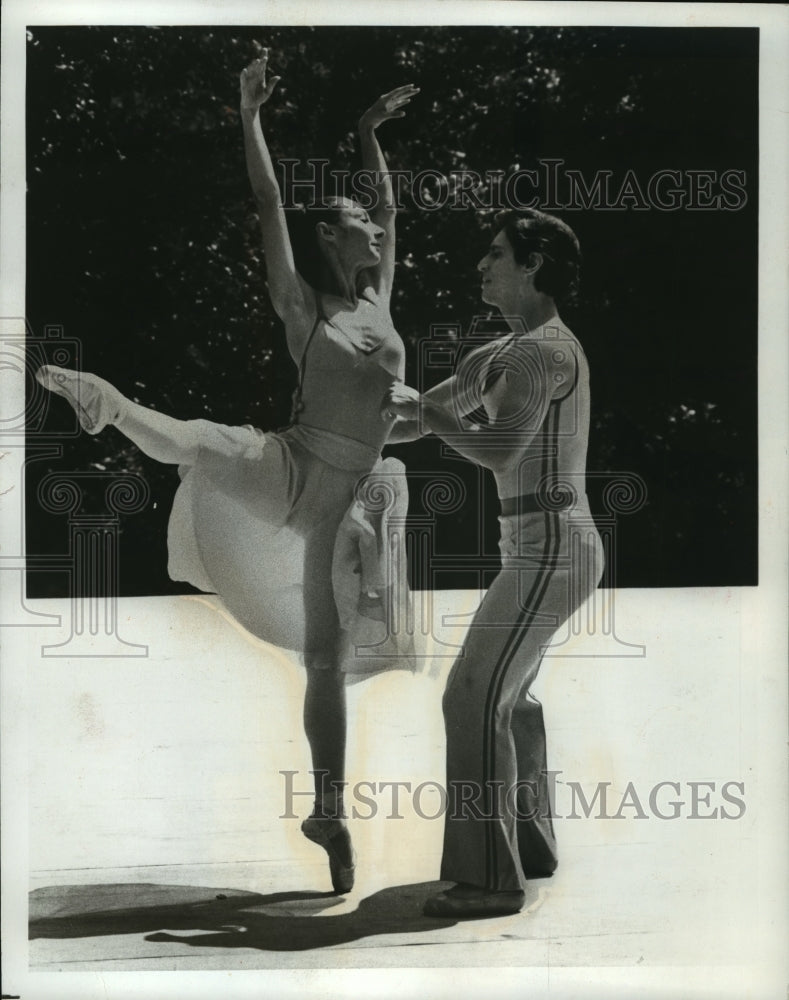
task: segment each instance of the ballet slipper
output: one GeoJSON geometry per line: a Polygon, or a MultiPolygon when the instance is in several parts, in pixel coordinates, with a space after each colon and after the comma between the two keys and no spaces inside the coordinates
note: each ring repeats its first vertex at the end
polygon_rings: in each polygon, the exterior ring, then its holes
{"type": "Polygon", "coordinates": [[[332,883],[335,893],[349,893],[353,887],[355,875],[355,853],[352,847],[349,831],[342,821],[312,816],[302,822],[301,830],[305,837],[322,847],[328,855],[332,883]],[[345,862],[350,858],[350,864],[345,862]]]}
{"type": "Polygon", "coordinates": [[[36,374],[37,381],[47,389],[65,398],[75,410],[81,426],[89,433],[95,435],[119,417],[123,398],[116,388],[103,379],[91,374],[78,372],[51,365],[43,365],[36,374]]]}
{"type": "Polygon", "coordinates": [[[451,888],[428,899],[422,911],[425,916],[451,918],[491,917],[515,914],[521,910],[525,901],[525,894],[522,890],[506,891],[495,891],[464,883],[459,883],[451,888]]]}

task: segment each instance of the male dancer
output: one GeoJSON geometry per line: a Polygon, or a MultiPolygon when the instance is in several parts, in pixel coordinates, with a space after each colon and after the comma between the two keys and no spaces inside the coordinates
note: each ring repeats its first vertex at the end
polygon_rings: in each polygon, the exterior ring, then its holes
{"type": "Polygon", "coordinates": [[[464,649],[452,668],[443,701],[447,743],[447,804],[441,877],[457,884],[427,901],[424,913],[431,916],[468,917],[513,913],[523,908],[526,879],[551,875],[557,864],[556,846],[550,814],[542,707],[529,693],[545,649],[555,632],[594,591],[603,572],[602,548],[585,497],[585,471],[589,416],[589,370],[580,344],[558,316],[557,304],[574,288],[581,256],[576,236],[566,224],[545,212],[502,212],[496,219],[498,230],[479,266],[483,301],[499,309],[511,330],[464,357],[453,377],[423,395],[404,385],[393,385],[383,409],[399,418],[390,440],[407,440],[434,432],[465,457],[493,471],[500,501],[502,567],[473,618],[464,649]],[[488,423],[478,427],[466,417],[482,404],[488,423]]]}

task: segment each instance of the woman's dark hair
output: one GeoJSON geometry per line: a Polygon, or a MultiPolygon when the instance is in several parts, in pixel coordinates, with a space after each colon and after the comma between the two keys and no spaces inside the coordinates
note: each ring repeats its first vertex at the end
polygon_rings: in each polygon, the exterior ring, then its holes
{"type": "Polygon", "coordinates": [[[323,257],[319,245],[319,238],[316,232],[317,225],[322,222],[335,226],[340,220],[343,209],[347,207],[341,198],[330,198],[316,202],[311,205],[287,212],[287,220],[296,269],[305,281],[319,292],[329,293],[335,290],[326,286],[326,276],[323,257]]]}
{"type": "Polygon", "coordinates": [[[512,248],[515,261],[519,264],[528,264],[529,254],[538,253],[543,257],[543,263],[535,275],[534,287],[560,302],[570,297],[577,291],[581,258],[579,242],[571,228],[559,218],[535,209],[514,210],[510,209],[497,213],[494,220],[497,232],[504,232],[512,248]]]}

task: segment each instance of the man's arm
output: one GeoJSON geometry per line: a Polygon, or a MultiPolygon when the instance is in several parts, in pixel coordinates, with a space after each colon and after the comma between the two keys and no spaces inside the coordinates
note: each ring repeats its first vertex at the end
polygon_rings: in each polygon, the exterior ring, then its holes
{"type": "Polygon", "coordinates": [[[430,432],[420,426],[417,420],[398,419],[391,428],[386,443],[389,444],[396,444],[412,442],[420,439],[430,433],[430,432]]]}
{"type": "MultiPolygon", "coordinates": [[[[512,406],[514,421],[505,419],[500,412],[496,420],[486,425],[473,424],[464,419],[458,420],[454,413],[424,397],[421,412],[421,425],[430,433],[434,433],[462,456],[477,464],[495,471],[507,466],[512,455],[522,455],[537,434],[548,410],[550,395],[544,392],[527,420],[522,420],[524,407],[512,406]]],[[[520,394],[516,379],[512,381],[513,403],[520,394]]]]}
{"type": "Polygon", "coordinates": [[[534,341],[526,341],[515,354],[510,353],[507,366],[498,383],[495,414],[487,425],[472,424],[464,417],[479,404],[478,391],[466,389],[462,398],[456,376],[423,395],[404,385],[393,385],[385,409],[414,424],[421,434],[434,433],[465,458],[494,471],[506,467],[513,455],[522,455],[541,428],[558,382],[554,377],[561,373],[551,359],[551,353],[534,341]]]}
{"type": "MultiPolygon", "coordinates": [[[[421,396],[418,392],[399,382],[390,391],[389,400],[397,399],[401,401],[424,399],[445,410],[447,420],[455,414],[454,432],[461,432],[472,429],[474,425],[464,419],[466,414],[470,413],[481,405],[481,398],[467,379],[461,379],[458,375],[454,375],[429,390],[421,396]]],[[[385,415],[388,409],[392,415],[398,413],[399,418],[392,428],[388,440],[389,444],[402,443],[417,440],[434,432],[421,418],[416,407],[412,416],[406,416],[393,404],[391,408],[385,403],[383,409],[385,415]]]]}

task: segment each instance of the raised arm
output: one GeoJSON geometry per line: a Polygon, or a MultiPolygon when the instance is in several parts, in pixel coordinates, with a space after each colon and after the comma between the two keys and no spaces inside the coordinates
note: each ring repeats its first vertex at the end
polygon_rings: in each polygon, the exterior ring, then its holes
{"type": "Polygon", "coordinates": [[[264,49],[262,56],[243,70],[240,79],[241,105],[240,113],[243,125],[247,168],[259,215],[269,292],[273,307],[285,324],[289,348],[294,357],[300,357],[304,341],[314,320],[315,308],[314,296],[310,288],[297,272],[275,172],[260,121],[260,109],[269,99],[280,77],[267,77],[268,49],[264,49]]]}
{"type": "Polygon", "coordinates": [[[420,90],[411,84],[397,88],[382,96],[364,113],[359,122],[359,129],[363,170],[372,175],[377,200],[370,212],[370,218],[386,232],[383,241],[381,262],[371,273],[377,291],[388,297],[391,292],[395,259],[395,223],[396,209],[390,174],[375,131],[381,123],[389,119],[405,117],[404,108],[420,90]]]}

